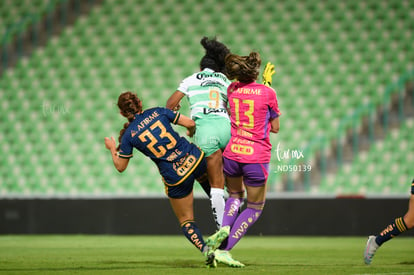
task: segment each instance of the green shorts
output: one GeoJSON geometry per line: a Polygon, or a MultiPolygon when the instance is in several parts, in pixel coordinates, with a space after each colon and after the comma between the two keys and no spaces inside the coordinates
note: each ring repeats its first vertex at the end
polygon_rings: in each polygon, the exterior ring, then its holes
{"type": "Polygon", "coordinates": [[[196,118],[195,123],[196,123],[195,142],[204,152],[206,157],[207,157],[215,152],[220,149],[224,150],[231,137],[231,125],[230,120],[224,117],[213,115],[208,117],[196,118]]]}

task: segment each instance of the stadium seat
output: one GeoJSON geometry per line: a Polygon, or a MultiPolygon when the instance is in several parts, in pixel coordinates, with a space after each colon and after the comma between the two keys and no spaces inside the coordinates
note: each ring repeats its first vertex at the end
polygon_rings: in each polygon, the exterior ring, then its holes
{"type": "MultiPolygon", "coordinates": [[[[358,178],[356,186],[360,187],[365,186],[364,192],[371,193],[403,194],[408,192],[409,184],[412,177],[412,157],[405,153],[413,149],[412,142],[407,142],[414,129],[414,121],[412,118],[404,121],[401,127],[389,133],[386,137],[383,143],[378,143],[372,146],[367,153],[358,155],[355,160],[348,166],[345,171],[344,167],[338,174],[336,180],[340,180],[346,177],[346,175],[352,175],[358,178]]],[[[351,191],[354,193],[359,193],[358,188],[353,188],[354,185],[350,182],[343,182],[345,190],[351,191]]],[[[332,189],[325,180],[320,186],[321,192],[326,192],[332,189]]]]}
{"type": "MultiPolygon", "coordinates": [[[[13,131],[1,135],[2,141],[14,149],[28,141],[38,158],[22,162],[20,168],[9,173],[3,164],[0,168],[0,180],[7,183],[1,194],[87,195],[114,194],[120,195],[163,194],[163,188],[156,168],[137,153],[131,162],[131,171],[121,175],[115,170],[103,145],[103,136],[117,136],[124,121],[119,115],[115,104],[118,94],[126,89],[135,91],[143,98],[145,107],[162,106],[184,77],[198,70],[200,58],[204,52],[199,43],[202,36],[216,36],[236,53],[245,54],[255,49],[262,54],[263,62],[272,61],[277,65],[274,83],[282,113],[280,134],[270,136],[274,149],[279,142],[285,149],[300,150],[315,137],[325,136],[329,139],[336,137],[338,122],[364,102],[383,103],[385,87],[408,69],[412,69],[413,52],[410,15],[414,9],[412,2],[362,1],[335,2],[289,1],[236,2],[232,0],[216,5],[211,1],[200,2],[171,0],[159,5],[148,2],[138,4],[134,1],[103,1],[56,37],[52,38],[45,47],[35,50],[31,56],[20,60],[16,66],[7,70],[0,78],[0,100],[7,113],[3,115],[13,131]],[[17,133],[28,133],[24,139],[13,140],[17,133]],[[13,119],[19,120],[17,126],[12,123],[13,119]],[[35,114],[26,119],[28,113],[35,114]],[[19,177],[22,170],[25,177],[19,177]]],[[[391,184],[392,180],[411,171],[403,164],[388,171],[385,166],[393,162],[403,163],[410,158],[401,153],[394,156],[391,144],[406,144],[397,151],[412,150],[411,144],[403,142],[411,139],[406,133],[411,126],[403,126],[397,137],[389,137],[383,142],[390,160],[365,174],[361,167],[380,162],[381,156],[370,150],[366,160],[355,160],[348,172],[340,172],[332,179],[323,179],[318,192],[406,192],[405,186],[383,185],[369,179],[380,174],[391,184]],[[354,175],[348,180],[349,173],[354,175]]],[[[40,14],[49,1],[8,1],[0,3],[0,26],[5,26],[29,10],[40,14]]],[[[282,176],[271,173],[269,177],[270,190],[278,190],[282,176]]],[[[24,151],[17,151],[16,161],[24,158],[24,151]]],[[[188,112],[188,106],[183,106],[182,112],[188,112]]],[[[272,164],[279,164],[273,155],[272,164]]]]}

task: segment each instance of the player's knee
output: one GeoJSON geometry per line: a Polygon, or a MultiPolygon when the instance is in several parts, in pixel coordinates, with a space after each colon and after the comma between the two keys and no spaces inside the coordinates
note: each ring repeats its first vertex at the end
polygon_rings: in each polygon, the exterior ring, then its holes
{"type": "MultiPolygon", "coordinates": [[[[214,149],[217,151],[215,151],[208,156],[207,159],[210,159],[214,161],[218,161],[222,162],[222,151],[219,149],[214,149]]],[[[213,148],[212,150],[214,150],[213,148]]]]}

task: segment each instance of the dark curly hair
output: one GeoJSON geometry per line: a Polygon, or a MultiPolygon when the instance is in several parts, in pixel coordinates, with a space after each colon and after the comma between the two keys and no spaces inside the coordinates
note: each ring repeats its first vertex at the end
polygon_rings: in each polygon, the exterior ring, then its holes
{"type": "Polygon", "coordinates": [[[138,97],[137,95],[129,91],[123,93],[118,97],[118,101],[117,105],[122,115],[128,119],[128,122],[124,124],[124,128],[120,130],[120,134],[118,139],[119,143],[117,150],[119,151],[123,134],[128,127],[130,122],[134,121],[135,114],[143,112],[142,111],[142,102],[138,97]]]}
{"type": "Polygon", "coordinates": [[[225,73],[225,58],[231,51],[221,42],[217,41],[216,37],[210,39],[207,37],[203,37],[200,42],[206,51],[205,55],[201,58],[200,65],[201,70],[208,68],[213,70],[217,72],[225,73]]]}
{"type": "Polygon", "coordinates": [[[226,56],[225,61],[226,73],[227,77],[231,80],[236,79],[241,82],[246,83],[250,83],[255,81],[258,77],[261,63],[261,58],[259,53],[255,52],[251,52],[248,56],[241,56],[234,54],[230,54],[226,56]]]}

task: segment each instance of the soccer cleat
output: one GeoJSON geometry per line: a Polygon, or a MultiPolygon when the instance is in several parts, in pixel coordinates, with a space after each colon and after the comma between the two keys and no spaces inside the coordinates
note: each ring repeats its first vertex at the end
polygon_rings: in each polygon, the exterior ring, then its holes
{"type": "Polygon", "coordinates": [[[215,253],[215,257],[216,261],[229,265],[230,267],[234,267],[239,268],[244,267],[246,266],[242,263],[236,260],[234,260],[229,252],[230,251],[222,250],[216,250],[215,253]]]}
{"type": "Polygon", "coordinates": [[[206,256],[206,260],[205,263],[208,269],[209,268],[216,268],[217,266],[217,261],[215,259],[215,254],[213,249],[212,251],[209,247],[208,250],[203,254],[206,256]]]}
{"type": "Polygon", "coordinates": [[[372,235],[368,237],[368,241],[367,241],[364,253],[364,261],[367,265],[371,264],[372,259],[375,254],[376,250],[380,247],[379,246],[375,241],[376,237],[372,235]]]}
{"type": "Polygon", "coordinates": [[[206,245],[213,251],[215,251],[228,236],[230,231],[230,226],[224,226],[218,231],[214,234],[209,237],[206,241],[206,245]]]}

